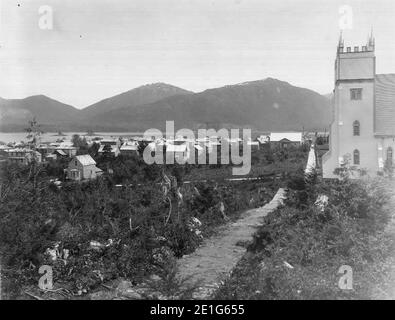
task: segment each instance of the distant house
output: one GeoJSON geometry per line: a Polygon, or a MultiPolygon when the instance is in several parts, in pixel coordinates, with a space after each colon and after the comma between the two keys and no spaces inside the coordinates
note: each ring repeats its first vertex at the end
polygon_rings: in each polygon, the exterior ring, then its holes
{"type": "Polygon", "coordinates": [[[19,164],[26,165],[32,162],[34,159],[38,162],[42,162],[42,157],[40,153],[36,151],[26,148],[14,148],[12,149],[8,149],[5,151],[7,154],[7,158],[8,162],[13,163],[19,164]]]}
{"type": "Polygon", "coordinates": [[[53,161],[57,160],[57,155],[55,154],[47,154],[44,159],[48,162],[49,161],[53,161]]]}
{"type": "Polygon", "coordinates": [[[259,135],[261,136],[257,137],[257,141],[261,144],[264,144],[269,142],[270,136],[266,135],[259,135]]]}
{"type": "MultiPolygon", "coordinates": [[[[54,154],[58,157],[64,157],[71,156],[63,150],[62,149],[58,149],[56,150],[55,150],[53,154],[54,154]]],[[[74,153],[73,157],[75,155],[74,153]]]]}
{"type": "Polygon", "coordinates": [[[187,144],[185,143],[179,144],[175,144],[167,143],[166,146],[166,154],[174,154],[174,159],[178,162],[182,162],[187,160],[190,156],[190,150],[187,144]]]}
{"type": "Polygon", "coordinates": [[[72,160],[70,161],[67,169],[65,169],[66,173],[68,179],[77,181],[90,179],[94,179],[102,174],[102,170],[96,167],[96,163],[94,159],[89,155],[80,155],[72,158],[72,160]]]}
{"type": "Polygon", "coordinates": [[[78,148],[71,145],[67,143],[62,142],[62,143],[43,144],[37,147],[37,151],[41,154],[43,158],[47,159],[56,159],[57,156],[72,157],[76,155],[77,154],[77,150],[78,148]],[[55,154],[55,156],[52,155],[55,154]]]}
{"type": "Polygon", "coordinates": [[[125,142],[120,148],[120,154],[123,155],[127,156],[134,155],[138,155],[138,148],[139,146],[137,142],[129,143],[131,142],[125,142]]]}
{"type": "Polygon", "coordinates": [[[58,151],[60,150],[64,152],[68,157],[72,157],[76,155],[77,153],[78,148],[73,146],[68,145],[64,143],[61,143],[59,147],[55,149],[58,151]]]}
{"type": "Polygon", "coordinates": [[[199,156],[204,153],[204,149],[201,145],[197,144],[194,145],[195,153],[195,154],[199,156]]]}
{"type": "Polygon", "coordinates": [[[13,148],[6,145],[0,145],[0,159],[2,160],[6,160],[8,156],[8,154],[7,150],[13,149],[13,148]]]}
{"type": "Polygon", "coordinates": [[[251,149],[258,149],[259,151],[260,145],[259,141],[253,141],[249,140],[251,141],[247,141],[247,145],[249,145],[251,149]]]}
{"type": "Polygon", "coordinates": [[[120,154],[120,143],[119,139],[102,139],[100,142],[100,146],[98,152],[99,155],[103,155],[107,153],[106,152],[110,155],[116,157],[120,154]]]}
{"type": "Polygon", "coordinates": [[[271,133],[269,138],[271,146],[272,145],[274,145],[279,146],[283,148],[286,148],[290,146],[297,146],[301,145],[303,140],[302,137],[302,133],[300,132],[275,132],[271,133]]]}
{"type": "Polygon", "coordinates": [[[69,157],[69,154],[68,154],[61,149],[56,149],[58,150],[53,151],[53,153],[46,153],[45,158],[46,161],[53,161],[58,159],[65,158],[69,157]]]}

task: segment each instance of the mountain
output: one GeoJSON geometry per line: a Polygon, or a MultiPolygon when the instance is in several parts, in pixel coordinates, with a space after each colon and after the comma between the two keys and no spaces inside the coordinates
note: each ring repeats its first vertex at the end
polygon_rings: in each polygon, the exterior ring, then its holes
{"type": "Polygon", "coordinates": [[[159,83],[142,86],[101,101],[81,110],[75,108],[42,95],[29,97],[24,99],[0,99],[0,131],[22,131],[33,117],[40,123],[45,131],[85,131],[89,130],[98,131],[144,131],[150,128],[156,128],[164,130],[166,120],[174,120],[176,129],[183,128],[197,129],[202,128],[235,128],[244,127],[264,131],[307,130],[319,130],[329,126],[331,119],[330,100],[326,97],[308,89],[293,86],[289,83],[271,78],[226,86],[195,93],[163,83],[159,83]]]}
{"type": "MultiPolygon", "coordinates": [[[[42,95],[33,96],[22,99],[6,99],[0,98],[0,131],[22,131],[27,127],[28,121],[35,117],[38,122],[45,131],[85,131],[89,129],[90,119],[97,115],[111,110],[115,110],[123,107],[132,108],[138,105],[154,102],[170,96],[188,94],[192,94],[192,92],[170,85],[162,83],[155,83],[142,86],[96,103],[81,110],[42,95]]],[[[113,130],[108,126],[98,126],[102,130],[113,130]]],[[[114,126],[115,130],[120,127],[114,126]]]]}
{"type": "Polygon", "coordinates": [[[63,127],[70,126],[78,120],[79,110],[69,105],[60,102],[43,95],[38,95],[20,99],[6,99],[0,98],[0,131],[22,131],[28,126],[28,121],[33,119],[35,117],[42,126],[43,130],[57,130],[59,126],[63,127]]]}
{"type": "Polygon", "coordinates": [[[116,110],[122,108],[127,108],[131,109],[136,106],[155,102],[162,99],[172,96],[179,95],[192,94],[192,92],[164,83],[156,83],[152,84],[149,84],[136,88],[115,96],[102,100],[81,110],[80,117],[83,119],[88,119],[101,113],[116,110]]]}
{"type": "Polygon", "coordinates": [[[321,129],[329,126],[331,113],[329,99],[313,91],[293,86],[286,82],[270,78],[263,80],[254,81],[207,90],[200,93],[173,96],[151,103],[136,106],[132,108],[124,107],[98,114],[89,118],[89,124],[93,130],[99,128],[109,130],[144,131],[149,128],[157,128],[163,130],[166,120],[174,120],[176,128],[184,128],[196,129],[200,127],[216,128],[247,127],[258,130],[270,131],[293,130],[301,130],[303,127],[308,130],[321,129]]]}

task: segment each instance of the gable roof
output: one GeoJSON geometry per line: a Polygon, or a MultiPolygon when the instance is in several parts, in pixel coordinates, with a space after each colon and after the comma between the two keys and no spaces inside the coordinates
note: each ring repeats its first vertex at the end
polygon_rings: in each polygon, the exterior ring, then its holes
{"type": "Polygon", "coordinates": [[[125,144],[121,146],[120,150],[123,151],[138,151],[138,145],[136,144],[125,144]]]}
{"type": "Polygon", "coordinates": [[[82,165],[96,165],[96,163],[94,159],[89,155],[79,155],[74,158],[79,161],[82,165]]]}
{"type": "Polygon", "coordinates": [[[375,80],[375,134],[380,135],[384,135],[395,136],[395,74],[377,74],[375,80]]]}
{"type": "Polygon", "coordinates": [[[67,154],[61,149],[57,149],[56,152],[61,155],[63,156],[67,156],[67,154]]]}

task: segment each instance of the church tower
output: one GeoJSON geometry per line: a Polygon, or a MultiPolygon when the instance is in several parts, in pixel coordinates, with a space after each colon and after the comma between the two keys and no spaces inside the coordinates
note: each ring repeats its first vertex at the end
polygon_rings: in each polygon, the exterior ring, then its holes
{"type": "Polygon", "coordinates": [[[375,86],[375,41],[372,33],[368,39],[367,44],[361,47],[356,46],[353,48],[344,46],[344,41],[341,34],[338,44],[335,65],[335,84],[333,94],[333,121],[331,125],[329,152],[324,155],[323,160],[323,178],[329,178],[334,177],[333,171],[346,161],[351,165],[360,168],[364,168],[371,167],[371,163],[377,162],[376,142],[374,138],[375,86]]]}

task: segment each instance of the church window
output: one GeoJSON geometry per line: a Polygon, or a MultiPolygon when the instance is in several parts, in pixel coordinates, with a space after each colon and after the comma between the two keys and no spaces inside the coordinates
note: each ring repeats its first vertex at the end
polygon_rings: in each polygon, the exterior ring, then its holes
{"type": "Polygon", "coordinates": [[[353,135],[355,136],[359,136],[360,134],[360,125],[359,121],[354,121],[353,126],[353,135]]]}
{"type": "Polygon", "coordinates": [[[355,165],[359,165],[360,163],[360,154],[359,150],[354,150],[353,155],[353,164],[355,165]]]}
{"type": "Polygon", "coordinates": [[[362,100],[362,88],[352,88],[354,89],[350,89],[350,96],[351,100],[362,100]]]}

